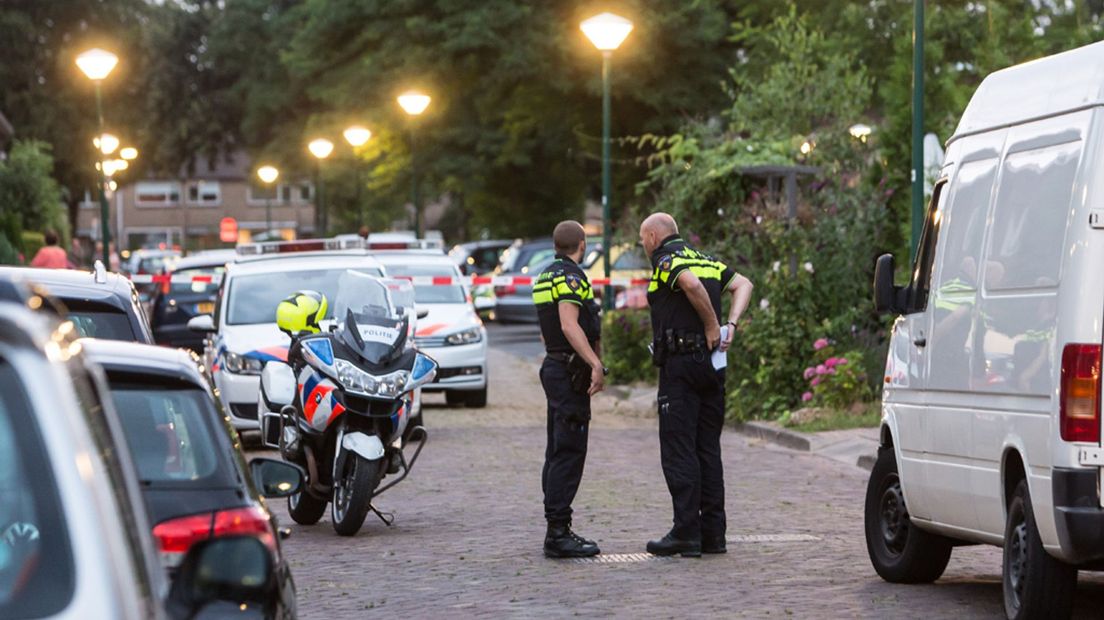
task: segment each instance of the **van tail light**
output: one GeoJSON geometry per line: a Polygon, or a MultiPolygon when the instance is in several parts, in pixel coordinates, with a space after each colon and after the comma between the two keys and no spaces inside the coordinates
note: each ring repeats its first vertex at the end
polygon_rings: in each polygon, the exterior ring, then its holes
{"type": "Polygon", "coordinates": [[[1060,418],[1061,436],[1064,441],[1099,443],[1101,435],[1100,404],[1101,394],[1101,344],[1067,344],[1063,350],[1062,357],[1060,395],[1060,418]]]}
{"type": "Polygon", "coordinates": [[[244,535],[254,536],[275,552],[276,546],[276,539],[267,515],[263,510],[257,507],[249,507],[209,513],[204,513],[167,520],[156,525],[152,531],[157,543],[164,564],[173,567],[178,566],[191,546],[197,542],[213,537],[244,535]]]}

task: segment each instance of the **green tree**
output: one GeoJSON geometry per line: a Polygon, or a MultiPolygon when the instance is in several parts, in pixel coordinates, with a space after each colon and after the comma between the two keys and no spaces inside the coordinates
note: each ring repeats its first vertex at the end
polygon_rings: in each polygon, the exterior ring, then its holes
{"type": "Polygon", "coordinates": [[[12,263],[11,249],[22,250],[22,232],[26,230],[41,231],[52,228],[65,238],[69,235],[69,222],[67,212],[62,201],[63,194],[59,185],[52,176],[54,166],[49,145],[43,142],[19,140],[15,142],[6,160],[0,160],[0,233],[7,243],[0,242],[0,256],[12,263]]]}

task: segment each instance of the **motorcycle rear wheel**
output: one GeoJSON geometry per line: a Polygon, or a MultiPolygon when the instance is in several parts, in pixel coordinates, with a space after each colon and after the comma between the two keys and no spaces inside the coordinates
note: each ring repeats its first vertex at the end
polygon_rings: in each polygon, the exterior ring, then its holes
{"type": "Polygon", "coordinates": [[[381,478],[383,459],[369,460],[350,452],[345,459],[344,470],[334,484],[331,508],[332,524],[336,533],[343,536],[354,536],[362,526],[370,507],[373,493],[381,478]]]}
{"type": "Polygon", "coordinates": [[[310,495],[306,490],[302,490],[298,493],[288,497],[288,506],[289,514],[296,523],[303,525],[314,525],[320,520],[326,509],[327,502],[310,495]]]}

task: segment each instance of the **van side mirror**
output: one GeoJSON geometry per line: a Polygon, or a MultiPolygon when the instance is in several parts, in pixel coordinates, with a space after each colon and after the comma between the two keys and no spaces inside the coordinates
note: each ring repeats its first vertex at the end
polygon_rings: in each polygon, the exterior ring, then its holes
{"type": "Polygon", "coordinates": [[[874,303],[875,311],[881,314],[891,313],[896,314],[906,313],[905,300],[907,290],[903,287],[894,286],[895,259],[893,255],[888,253],[879,256],[876,263],[873,286],[874,290],[874,303]]]}
{"type": "Polygon", "coordinates": [[[216,332],[212,316],[209,314],[202,314],[194,317],[187,322],[187,327],[190,331],[204,333],[212,333],[216,332]]]}
{"type": "Polygon", "coordinates": [[[292,463],[274,459],[260,457],[252,459],[249,464],[250,473],[259,493],[266,498],[278,498],[291,496],[300,491],[305,478],[303,470],[299,466],[292,463]]]}
{"type": "Polygon", "coordinates": [[[185,555],[166,601],[166,608],[172,618],[227,617],[233,612],[235,617],[269,617],[273,609],[266,609],[278,596],[272,575],[275,562],[272,551],[258,538],[250,536],[230,536],[203,540],[194,544],[185,555]]]}
{"type": "Polygon", "coordinates": [[[279,411],[283,407],[294,403],[296,383],[292,368],[287,364],[276,361],[269,361],[265,366],[261,374],[261,389],[263,401],[270,406],[272,411],[279,411]]]}

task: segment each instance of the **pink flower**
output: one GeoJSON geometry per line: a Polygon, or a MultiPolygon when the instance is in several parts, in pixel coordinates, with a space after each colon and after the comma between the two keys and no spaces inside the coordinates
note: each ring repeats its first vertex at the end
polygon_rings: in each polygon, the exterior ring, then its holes
{"type": "Polygon", "coordinates": [[[816,340],[813,345],[815,350],[819,351],[829,345],[829,341],[825,338],[821,338],[816,340]]]}
{"type": "Polygon", "coordinates": [[[844,365],[848,363],[847,359],[845,358],[839,358],[838,361],[837,365],[844,365]]]}
{"type": "Polygon", "coordinates": [[[836,369],[834,368],[828,368],[825,374],[828,375],[832,375],[836,374],[836,369]]]}
{"type": "Polygon", "coordinates": [[[828,367],[827,367],[823,364],[819,364],[815,369],[815,373],[818,375],[823,375],[827,373],[828,371],[828,367]]]}
{"type": "Polygon", "coordinates": [[[816,374],[816,369],[812,367],[807,367],[804,371],[803,375],[804,379],[808,380],[816,374]]]}
{"type": "Polygon", "coordinates": [[[804,392],[801,398],[803,402],[807,402],[813,399],[813,394],[810,392],[804,392]]]}
{"type": "Polygon", "coordinates": [[[823,378],[819,376],[812,379],[811,384],[814,388],[815,387],[821,383],[822,379],[823,378]]]}
{"type": "Polygon", "coordinates": [[[839,363],[839,359],[835,357],[832,357],[827,359],[824,363],[825,366],[829,368],[833,368],[839,363]]]}

